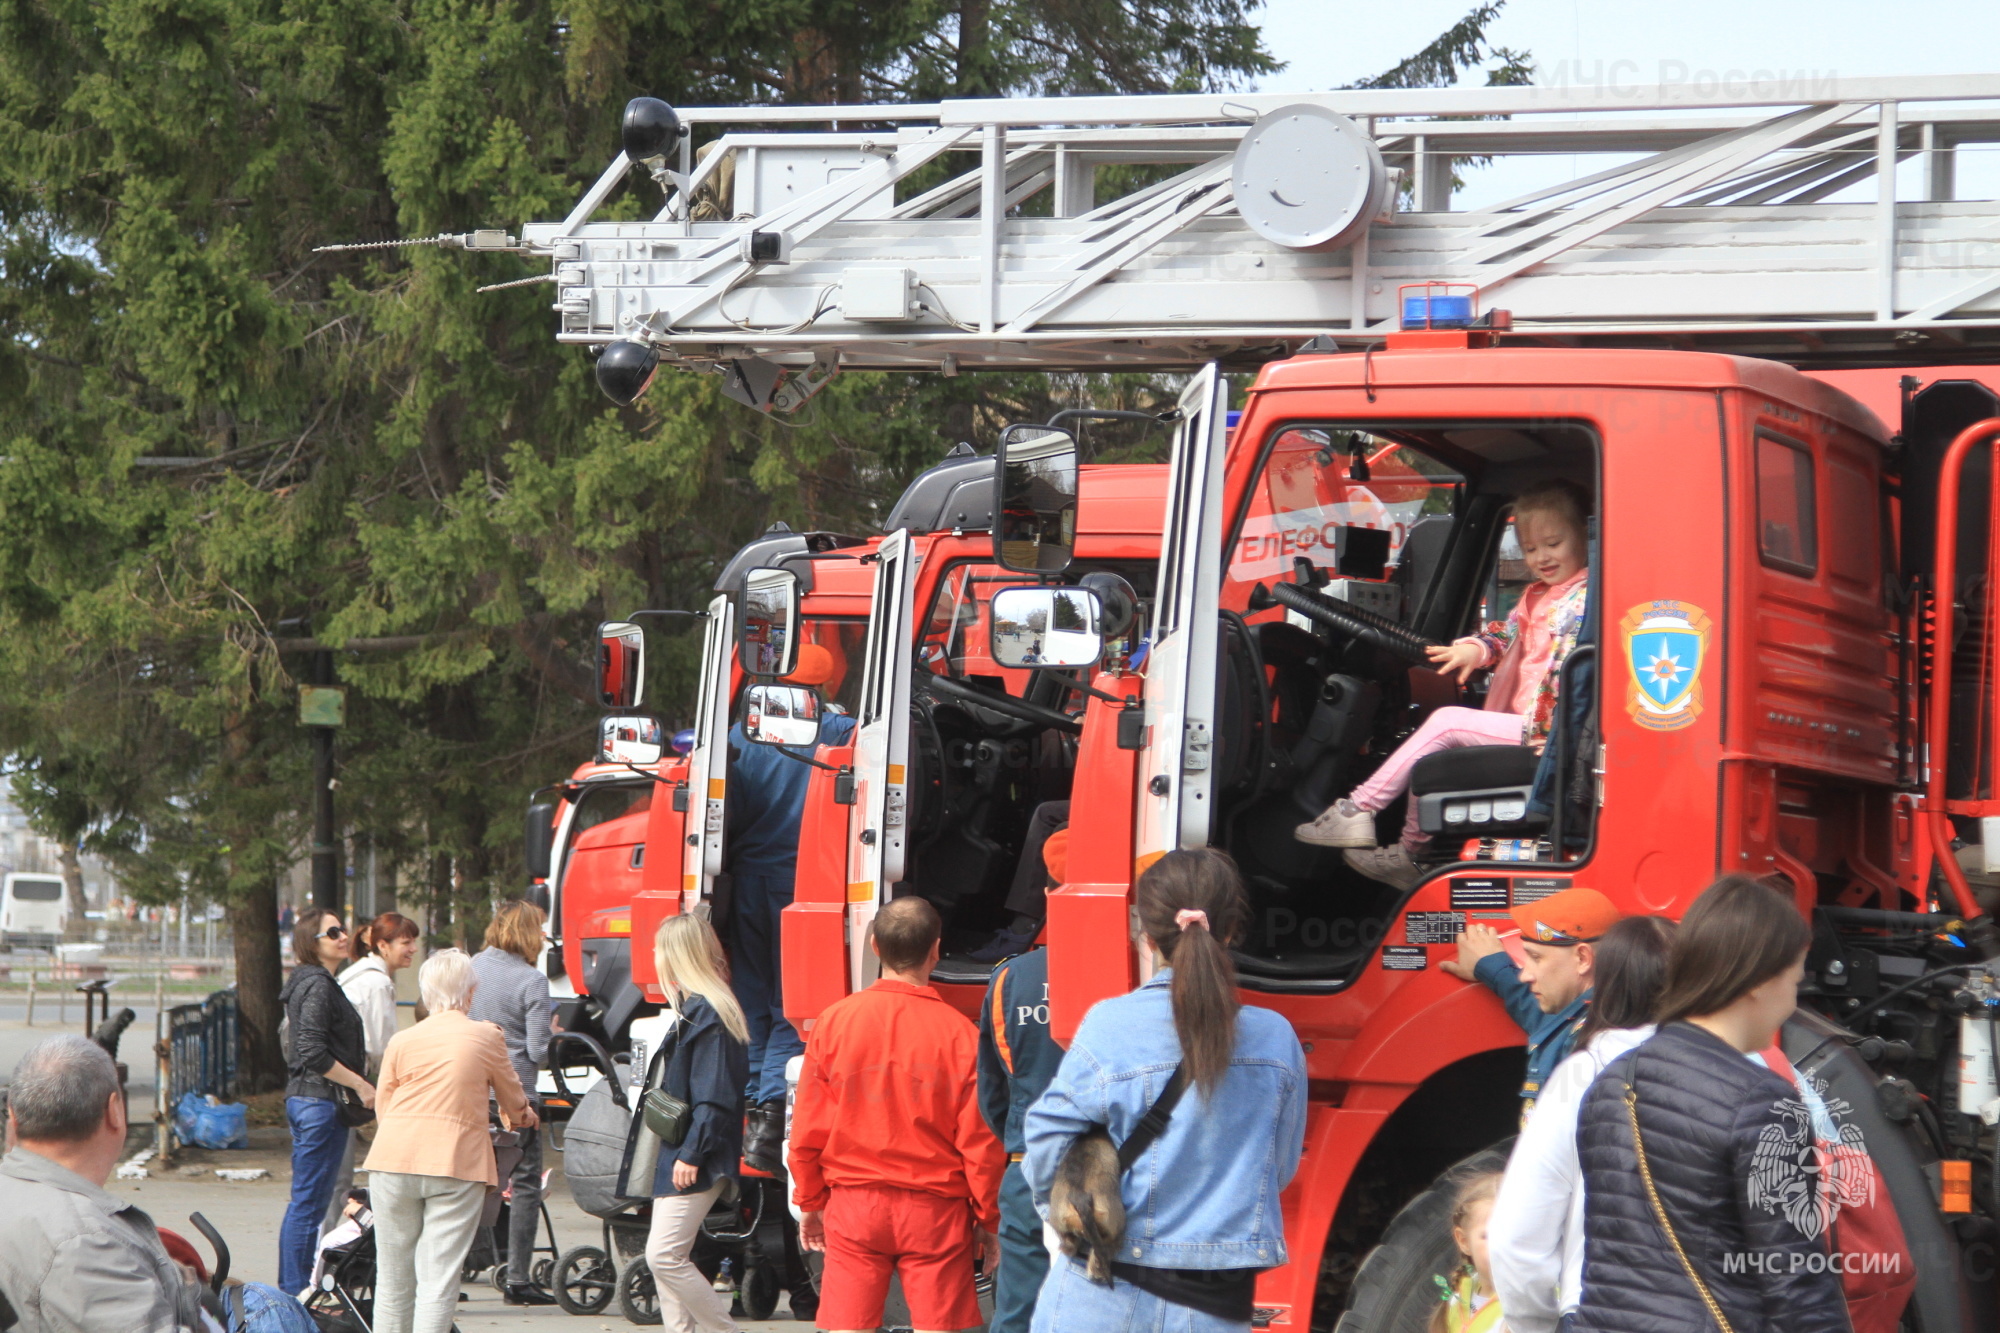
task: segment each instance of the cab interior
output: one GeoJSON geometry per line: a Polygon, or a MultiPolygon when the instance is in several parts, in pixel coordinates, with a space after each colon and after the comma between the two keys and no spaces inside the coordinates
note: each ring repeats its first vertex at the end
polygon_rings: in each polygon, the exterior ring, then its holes
{"type": "MultiPolygon", "coordinates": [[[[916,885],[941,913],[945,927],[938,981],[983,982],[992,967],[962,958],[1012,921],[1005,901],[1024,852],[1031,817],[1042,802],[1070,799],[1084,697],[1072,684],[1088,672],[1009,669],[995,661],[989,643],[991,598],[1001,589],[1031,585],[1036,579],[979,559],[961,559],[940,572],[928,606],[917,607],[909,771],[910,828],[904,884],[916,885]]],[[[1149,598],[1158,567],[1148,560],[1077,560],[1064,576],[1069,583],[1099,570],[1118,574],[1132,584],[1142,602],[1149,598]]],[[[1137,622],[1105,645],[1105,660],[1131,653],[1138,642],[1137,622]]]]}
{"type": "MultiPolygon", "coordinates": [[[[1464,689],[1425,664],[1422,645],[1448,642],[1507,615],[1531,581],[1512,535],[1511,500],[1534,483],[1562,477],[1598,496],[1598,439],[1585,424],[1541,421],[1283,423],[1265,438],[1250,485],[1228,521],[1219,646],[1213,842],[1236,858],[1250,891],[1251,928],[1236,950],[1240,974],[1253,989],[1323,989],[1347,984],[1370,956],[1409,893],[1350,870],[1339,851],[1299,842],[1292,832],[1363,781],[1439,706],[1483,707],[1488,672],[1476,673],[1464,689]]],[[[1420,863],[1431,869],[1462,860],[1478,837],[1514,839],[1550,862],[1557,822],[1568,862],[1587,856],[1595,797],[1586,790],[1595,750],[1595,676],[1581,648],[1564,683],[1568,706],[1559,710],[1562,753],[1543,758],[1525,747],[1463,748],[1423,761],[1412,787],[1433,792],[1460,822],[1433,836],[1420,863]],[[1547,808],[1454,796],[1500,788],[1536,794],[1547,808]],[[1465,822],[1468,807],[1485,818],[1465,822]]],[[[1400,837],[1408,797],[1379,812],[1376,841],[1385,846],[1400,837]]],[[[1585,640],[1595,640],[1598,616],[1586,619],[1585,640]]],[[[1591,537],[1593,604],[1598,570],[1591,537]]]]}

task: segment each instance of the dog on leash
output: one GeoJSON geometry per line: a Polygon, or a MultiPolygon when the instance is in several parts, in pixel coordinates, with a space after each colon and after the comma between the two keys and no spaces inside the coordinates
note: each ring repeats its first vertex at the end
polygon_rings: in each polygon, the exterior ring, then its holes
{"type": "Polygon", "coordinates": [[[1120,1242],[1125,1224],[1121,1190],[1122,1173],[1117,1149],[1103,1128],[1097,1128],[1076,1139],[1060,1161],[1050,1195],[1049,1223],[1057,1233],[1063,1253],[1085,1261],[1087,1278],[1102,1285],[1112,1284],[1111,1259],[1120,1242]]]}

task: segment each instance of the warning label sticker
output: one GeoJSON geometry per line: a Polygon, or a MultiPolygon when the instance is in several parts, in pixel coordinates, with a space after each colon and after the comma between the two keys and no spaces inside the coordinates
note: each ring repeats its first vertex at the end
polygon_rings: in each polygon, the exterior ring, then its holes
{"type": "Polygon", "coordinates": [[[1572,886],[1572,879],[1565,877],[1525,877],[1513,880],[1513,898],[1516,905],[1535,902],[1572,886]]]}
{"type": "Polygon", "coordinates": [[[1452,877],[1449,883],[1449,906],[1461,910],[1484,910],[1506,909],[1509,905],[1509,882],[1505,877],[1452,877]]]}
{"type": "Polygon", "coordinates": [[[1465,927],[1467,917],[1461,912],[1411,912],[1405,918],[1406,942],[1411,945],[1452,944],[1465,927]]]}
{"type": "Polygon", "coordinates": [[[1424,970],[1427,966],[1427,954],[1422,947],[1386,946],[1382,950],[1381,967],[1387,970],[1424,970]]]}

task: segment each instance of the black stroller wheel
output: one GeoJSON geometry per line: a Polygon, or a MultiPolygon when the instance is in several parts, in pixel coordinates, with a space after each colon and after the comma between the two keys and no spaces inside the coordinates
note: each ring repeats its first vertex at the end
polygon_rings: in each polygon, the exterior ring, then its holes
{"type": "Polygon", "coordinates": [[[586,1245],[570,1249],[555,1262],[549,1285],[559,1307],[570,1315],[595,1315],[607,1310],[616,1294],[618,1276],[615,1267],[600,1247],[586,1245]]]}
{"type": "Polygon", "coordinates": [[[663,1323],[654,1278],[643,1255],[628,1262],[619,1276],[617,1286],[621,1311],[630,1323],[641,1325],[657,1325],[663,1323]]]}
{"type": "Polygon", "coordinates": [[[506,1263],[497,1265],[490,1271],[489,1278],[490,1283],[499,1294],[505,1296],[508,1283],[508,1269],[506,1263]]]}
{"type": "Polygon", "coordinates": [[[759,1263],[748,1268],[743,1277],[739,1294],[745,1318],[754,1321],[770,1320],[776,1311],[780,1289],[778,1274],[772,1266],[759,1263]]]}
{"type": "Polygon", "coordinates": [[[531,1282],[544,1290],[549,1290],[555,1262],[553,1256],[535,1260],[531,1269],[531,1282]]]}

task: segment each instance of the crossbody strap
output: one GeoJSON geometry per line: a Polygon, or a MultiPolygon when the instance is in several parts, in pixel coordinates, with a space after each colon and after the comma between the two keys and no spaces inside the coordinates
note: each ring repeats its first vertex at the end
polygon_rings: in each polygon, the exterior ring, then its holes
{"type": "Polygon", "coordinates": [[[1167,1127],[1173,1112],[1185,1089],[1186,1077],[1184,1066],[1177,1066],[1167,1084],[1132,1132],[1118,1150],[1118,1158],[1121,1175],[1129,1170],[1139,1157],[1157,1140],[1167,1127]]]}
{"type": "Polygon", "coordinates": [[[1642,1181],[1652,1209],[1687,1275],[1721,1333],[1734,1333],[1715,1298],[1685,1251],[1670,1221],[1652,1175],[1641,1132],[1637,1108],[1638,1102],[1636,1089],[1627,1081],[1624,1096],[1642,1181]]]}

